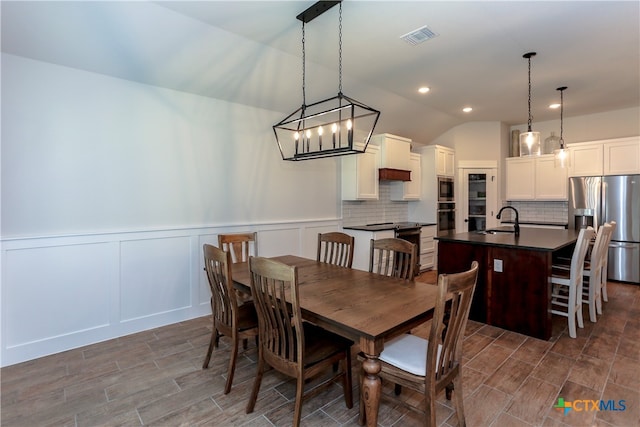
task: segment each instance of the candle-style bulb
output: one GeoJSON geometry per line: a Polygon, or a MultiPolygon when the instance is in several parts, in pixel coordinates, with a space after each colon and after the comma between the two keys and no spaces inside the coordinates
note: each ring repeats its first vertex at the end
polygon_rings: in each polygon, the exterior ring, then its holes
{"type": "Polygon", "coordinates": [[[347,137],[348,142],[349,146],[352,146],[353,142],[353,136],[352,125],[352,121],[349,119],[346,124],[348,132],[347,137]]]}
{"type": "Polygon", "coordinates": [[[322,126],[320,126],[318,127],[319,143],[319,149],[321,152],[322,148],[322,140],[323,130],[322,126]]]}
{"type": "Polygon", "coordinates": [[[295,132],[294,134],[295,146],[295,153],[298,154],[299,140],[300,135],[299,132],[295,132]]]}
{"type": "Polygon", "coordinates": [[[307,152],[311,151],[310,150],[310,144],[311,134],[311,130],[308,129],[306,132],[307,144],[307,152]]]}
{"type": "Polygon", "coordinates": [[[332,136],[333,148],[336,148],[336,140],[337,124],[335,123],[333,123],[331,127],[332,131],[332,136]]]}

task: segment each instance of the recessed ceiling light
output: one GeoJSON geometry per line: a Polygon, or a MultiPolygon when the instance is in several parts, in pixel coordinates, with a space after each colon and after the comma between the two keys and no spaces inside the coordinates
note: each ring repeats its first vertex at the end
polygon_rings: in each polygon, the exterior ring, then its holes
{"type": "Polygon", "coordinates": [[[472,111],[473,110],[472,107],[464,107],[462,111],[466,113],[468,113],[472,111]]]}
{"type": "Polygon", "coordinates": [[[560,108],[561,104],[559,103],[553,103],[555,104],[550,104],[549,107],[551,109],[555,109],[560,108]]]}
{"type": "Polygon", "coordinates": [[[418,92],[424,94],[429,92],[430,90],[430,88],[428,87],[420,87],[418,90],[418,92]]]}

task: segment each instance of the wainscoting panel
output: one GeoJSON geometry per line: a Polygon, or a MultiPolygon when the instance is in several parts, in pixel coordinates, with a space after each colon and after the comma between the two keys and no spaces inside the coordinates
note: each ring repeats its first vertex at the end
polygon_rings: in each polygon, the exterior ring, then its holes
{"type": "Polygon", "coordinates": [[[314,258],[318,232],[341,231],[340,219],[298,222],[235,225],[163,230],[145,230],[83,235],[6,239],[1,241],[1,341],[0,366],[6,366],[106,340],[210,314],[209,288],[203,269],[202,245],[207,242],[216,246],[218,233],[258,231],[258,254],[267,257],[290,254],[314,258]]]}

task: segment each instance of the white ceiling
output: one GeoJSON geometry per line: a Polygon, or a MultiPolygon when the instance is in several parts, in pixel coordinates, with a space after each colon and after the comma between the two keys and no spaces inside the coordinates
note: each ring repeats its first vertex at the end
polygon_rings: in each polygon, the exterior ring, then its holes
{"type": "MultiPolygon", "coordinates": [[[[426,144],[453,126],[470,121],[501,121],[514,126],[527,122],[527,61],[521,55],[532,50],[538,53],[532,60],[532,113],[534,122],[559,118],[559,111],[546,108],[560,98],[556,88],[565,85],[565,117],[640,106],[640,1],[494,1],[343,1],[343,93],[382,111],[376,131],[392,132],[426,144]],[[398,37],[424,25],[440,35],[415,47],[398,37]],[[431,86],[431,93],[422,96],[416,92],[419,85],[431,86]],[[460,112],[467,104],[475,109],[470,115],[460,112]]],[[[3,52],[163,87],[289,113],[302,104],[301,22],[294,18],[314,1],[179,1],[45,2],[1,1],[3,52]]],[[[334,96],[338,88],[338,5],[306,25],[306,103],[334,96]]]]}

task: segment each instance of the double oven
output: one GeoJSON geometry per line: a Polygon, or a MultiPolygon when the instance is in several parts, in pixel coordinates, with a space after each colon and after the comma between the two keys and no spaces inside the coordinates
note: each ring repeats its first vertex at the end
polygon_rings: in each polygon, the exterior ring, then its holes
{"type": "Polygon", "coordinates": [[[456,210],[455,205],[455,194],[454,179],[451,177],[438,176],[437,190],[438,194],[437,213],[437,228],[438,234],[444,234],[455,231],[455,214],[456,210]]]}

